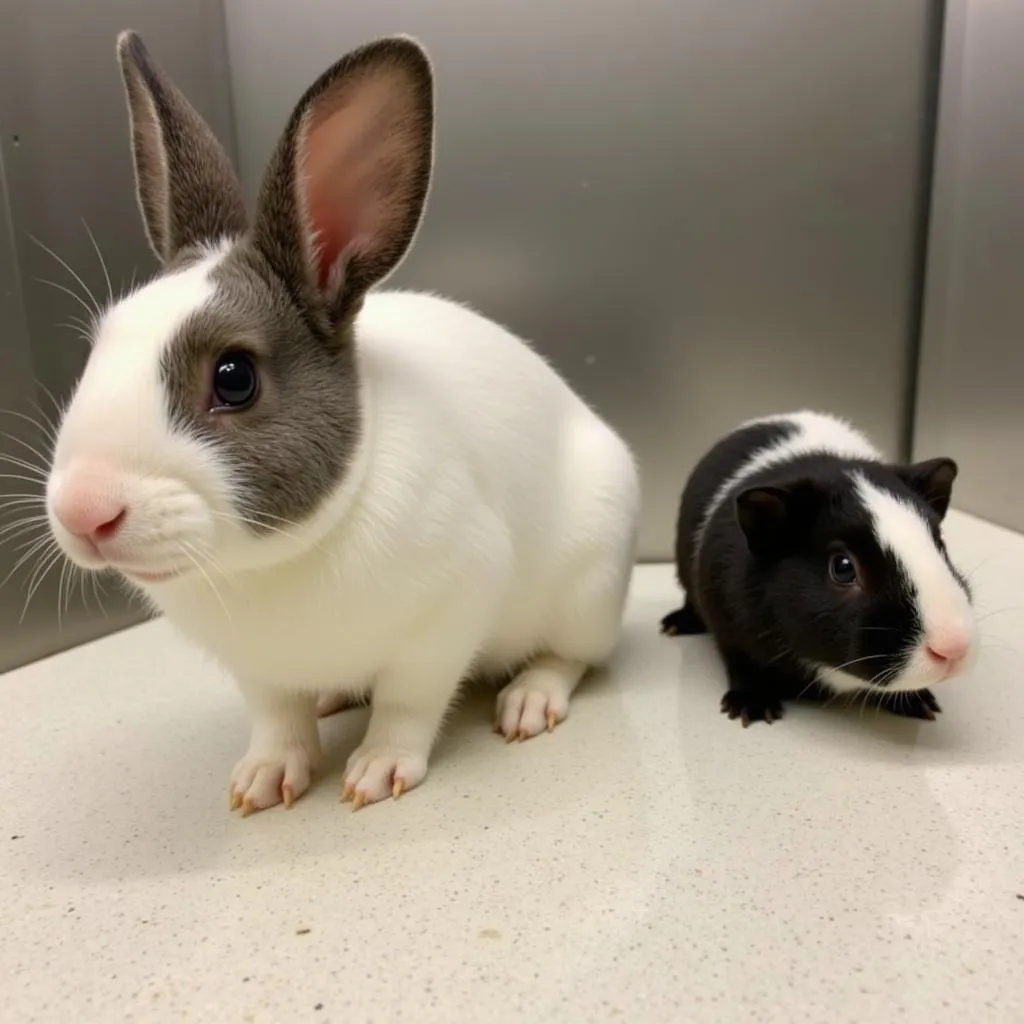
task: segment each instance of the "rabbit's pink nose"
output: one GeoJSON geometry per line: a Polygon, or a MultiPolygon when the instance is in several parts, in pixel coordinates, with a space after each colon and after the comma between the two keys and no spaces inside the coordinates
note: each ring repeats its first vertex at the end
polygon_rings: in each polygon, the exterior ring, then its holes
{"type": "Polygon", "coordinates": [[[114,492],[108,477],[93,470],[72,473],[60,486],[53,503],[53,514],[63,527],[72,535],[95,544],[112,538],[122,526],[127,514],[125,504],[114,492]]]}
{"type": "Polygon", "coordinates": [[[925,650],[929,658],[937,664],[953,668],[963,661],[970,648],[970,636],[965,632],[958,630],[944,633],[930,637],[926,641],[925,650]]]}

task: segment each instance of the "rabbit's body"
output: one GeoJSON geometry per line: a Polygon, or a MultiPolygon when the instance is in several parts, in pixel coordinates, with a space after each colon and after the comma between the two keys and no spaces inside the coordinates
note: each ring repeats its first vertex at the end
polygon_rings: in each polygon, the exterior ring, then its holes
{"type": "Polygon", "coordinates": [[[275,558],[266,569],[248,569],[228,583],[213,570],[156,588],[152,598],[183,630],[216,655],[240,679],[264,678],[270,688],[309,693],[371,686],[375,675],[397,660],[451,659],[451,669],[438,679],[446,703],[469,663],[486,674],[504,674],[540,651],[591,664],[602,661],[615,643],[629,573],[639,497],[633,459],[624,444],[537,354],[498,325],[456,304],[429,295],[382,291],[369,295],[355,325],[365,427],[345,482],[306,525],[280,524],[280,533],[263,539],[275,558]]]}
{"type": "Polygon", "coordinates": [[[321,76],[300,100],[267,167],[251,224],[228,159],[208,128],[149,57],[139,38],[128,32],[118,45],[131,116],[139,198],[147,231],[165,272],[103,312],[95,325],[93,353],[60,427],[48,484],[48,511],[54,536],[79,566],[119,571],[235,676],[254,717],[250,748],[231,774],[231,806],[256,811],[302,795],[318,756],[317,697],[337,707],[339,691],[373,696],[365,740],[348,761],[343,792],[357,807],[414,786],[424,778],[431,746],[459,684],[474,672],[513,678],[498,695],[497,724],[508,739],[530,737],[564,719],[570,695],[587,668],[603,661],[616,644],[632,561],[639,501],[637,474],[628,448],[528,346],[501,327],[454,303],[426,295],[370,291],[395,267],[416,234],[433,161],[432,70],[422,50],[409,39],[378,40],[348,55],[321,76]]]}

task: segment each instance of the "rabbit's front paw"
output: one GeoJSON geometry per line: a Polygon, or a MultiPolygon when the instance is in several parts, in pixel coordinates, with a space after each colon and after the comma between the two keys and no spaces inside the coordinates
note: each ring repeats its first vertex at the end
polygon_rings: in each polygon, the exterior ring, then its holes
{"type": "Polygon", "coordinates": [[[287,808],[307,790],[310,784],[312,764],[307,751],[301,745],[291,745],[275,751],[250,751],[236,765],[231,776],[229,796],[231,810],[241,809],[243,816],[283,803],[287,808]]]}
{"type": "Polygon", "coordinates": [[[411,751],[387,745],[366,746],[362,745],[352,754],[348,761],[341,794],[342,801],[352,801],[354,811],[366,805],[377,802],[391,796],[397,799],[401,794],[422,782],[427,772],[427,761],[425,756],[411,751]]]}
{"type": "Polygon", "coordinates": [[[497,699],[495,731],[504,735],[507,741],[524,740],[538,735],[546,730],[550,732],[567,717],[571,693],[582,672],[579,666],[553,658],[546,658],[525,669],[510,683],[501,690],[497,699]]]}

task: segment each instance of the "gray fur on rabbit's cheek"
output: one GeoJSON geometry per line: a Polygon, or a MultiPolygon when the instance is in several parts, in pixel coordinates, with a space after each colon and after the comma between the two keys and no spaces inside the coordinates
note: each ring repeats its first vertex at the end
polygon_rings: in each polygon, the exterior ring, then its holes
{"type": "Polygon", "coordinates": [[[322,336],[305,320],[279,280],[262,265],[258,255],[240,245],[232,250],[211,274],[218,288],[208,304],[191,315],[164,352],[161,367],[172,426],[215,446],[232,474],[233,499],[238,516],[255,534],[271,534],[307,520],[338,485],[354,455],[361,433],[360,396],[354,345],[350,327],[329,338],[322,336]],[[240,347],[254,355],[260,379],[260,395],[250,410],[210,415],[205,406],[211,385],[209,368],[218,355],[240,347]]]}

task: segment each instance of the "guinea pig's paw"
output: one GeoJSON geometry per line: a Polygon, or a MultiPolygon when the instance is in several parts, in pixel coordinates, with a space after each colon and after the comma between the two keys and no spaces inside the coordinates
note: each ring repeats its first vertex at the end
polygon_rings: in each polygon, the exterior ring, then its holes
{"type": "Polygon", "coordinates": [[[516,679],[501,690],[497,698],[496,715],[494,730],[504,736],[507,742],[531,738],[546,730],[551,731],[567,716],[571,689],[557,673],[538,667],[528,667],[516,679]]]}
{"type": "Polygon", "coordinates": [[[283,803],[287,809],[308,789],[311,779],[311,762],[307,752],[302,746],[294,745],[274,752],[249,752],[236,764],[231,776],[229,796],[231,810],[241,809],[243,816],[283,803]]]}
{"type": "Polygon", "coordinates": [[[757,721],[764,721],[769,724],[783,717],[784,711],[781,700],[773,694],[741,689],[730,689],[723,697],[721,703],[721,711],[731,719],[740,719],[744,728],[757,721]]]}
{"type": "Polygon", "coordinates": [[[880,701],[881,706],[897,715],[931,721],[935,720],[937,714],[941,713],[941,708],[931,691],[925,689],[920,691],[906,692],[899,692],[887,695],[880,701]]]}
{"type": "Polygon", "coordinates": [[[670,636],[699,635],[707,632],[707,627],[692,606],[687,605],[663,617],[660,624],[660,631],[665,635],[670,636]]]}
{"type": "Polygon", "coordinates": [[[403,793],[421,783],[427,774],[427,758],[423,754],[387,745],[368,746],[362,745],[348,759],[341,794],[342,802],[352,801],[353,811],[390,797],[398,799],[403,793]]]}

